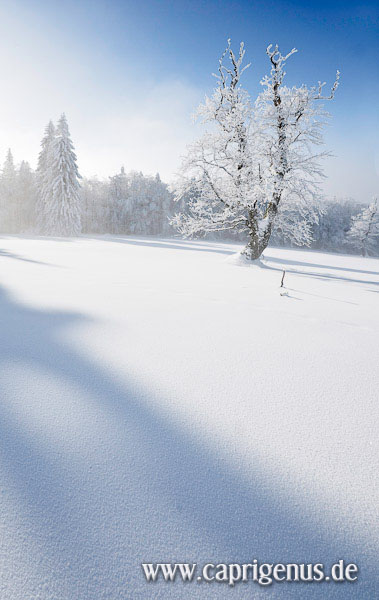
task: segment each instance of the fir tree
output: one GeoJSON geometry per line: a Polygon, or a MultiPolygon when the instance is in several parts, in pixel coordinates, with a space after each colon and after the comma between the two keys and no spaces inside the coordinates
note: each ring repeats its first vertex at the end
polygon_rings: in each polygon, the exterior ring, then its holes
{"type": "Polygon", "coordinates": [[[36,195],[35,175],[27,161],[22,161],[19,168],[17,176],[17,216],[16,221],[18,231],[24,231],[32,228],[34,224],[36,195]]]}
{"type": "Polygon", "coordinates": [[[49,175],[48,180],[49,193],[47,197],[44,211],[45,229],[46,234],[63,235],[77,235],[81,233],[80,189],[78,169],[73,144],[70,137],[66,116],[62,114],[57,127],[56,136],[53,142],[48,170],[49,175]]]}
{"type": "Polygon", "coordinates": [[[55,136],[55,128],[51,119],[45,129],[45,134],[41,142],[41,149],[38,160],[37,175],[37,191],[36,214],[36,221],[37,229],[42,232],[46,232],[45,222],[46,220],[46,207],[48,202],[52,195],[52,186],[51,167],[52,149],[55,136]]]}
{"type": "Polygon", "coordinates": [[[116,234],[121,233],[125,233],[129,217],[129,191],[128,180],[123,165],[119,173],[109,178],[110,190],[110,203],[109,226],[110,232],[116,234]]]}
{"type": "Polygon", "coordinates": [[[17,175],[12,153],[10,149],[8,149],[6,159],[4,163],[0,181],[1,187],[1,230],[11,233],[16,231],[16,197],[17,175]]]}
{"type": "Polygon", "coordinates": [[[15,180],[16,174],[16,169],[14,163],[13,155],[12,154],[11,149],[8,149],[7,155],[6,159],[4,163],[2,177],[4,181],[8,181],[12,182],[15,180]]]}

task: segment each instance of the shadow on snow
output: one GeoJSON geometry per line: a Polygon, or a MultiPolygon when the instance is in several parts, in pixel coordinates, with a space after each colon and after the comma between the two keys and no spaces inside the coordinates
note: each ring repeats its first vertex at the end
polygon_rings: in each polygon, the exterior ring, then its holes
{"type": "MultiPolygon", "coordinates": [[[[379,271],[371,271],[338,266],[333,265],[317,264],[312,262],[300,261],[294,259],[273,257],[269,256],[265,260],[270,262],[284,264],[297,265],[302,267],[321,268],[356,273],[360,273],[363,275],[376,275],[379,277],[379,271]]],[[[323,274],[322,277],[328,277],[328,274],[323,274]]],[[[347,280],[352,281],[349,277],[347,280]]],[[[334,276],[333,278],[339,278],[335,276],[334,276]]],[[[345,279],[341,277],[342,281],[345,279]]],[[[313,273],[306,273],[309,274],[313,273]]]]}
{"type": "MultiPolygon", "coordinates": [[[[306,509],[290,498],[282,499],[257,460],[255,470],[245,478],[187,429],[173,423],[151,404],[152,397],[132,381],[128,384],[119,382],[103,368],[85,358],[62,339],[66,329],[90,322],[79,314],[40,311],[17,303],[2,290],[0,297],[1,370],[5,374],[8,365],[22,365],[28,378],[27,369],[52,375],[62,386],[79,390],[99,412],[115,416],[121,432],[121,454],[112,456],[112,444],[103,451],[111,453],[110,460],[120,475],[119,481],[97,481],[96,460],[89,458],[82,470],[70,467],[70,458],[57,446],[31,433],[24,420],[15,419],[10,398],[4,396],[1,405],[1,458],[29,519],[29,527],[49,550],[48,569],[57,569],[57,578],[64,577],[61,587],[62,599],[80,598],[84,599],[124,597],[130,583],[134,598],[146,598],[153,589],[143,582],[140,565],[144,561],[249,562],[254,558],[270,562],[323,562],[328,565],[341,558],[358,564],[361,569],[359,585],[353,584],[274,584],[272,588],[262,590],[263,595],[290,598],[325,598],[327,585],[328,598],[374,598],[376,581],[371,568],[371,553],[339,531],[311,521],[306,509]],[[193,537],[207,540],[208,548],[213,548],[213,555],[191,556],[193,537]],[[60,566],[70,563],[70,570],[60,573],[60,566]]],[[[225,585],[207,586],[207,597],[249,597],[260,590],[257,585],[240,585],[231,590],[225,585]]],[[[163,587],[160,597],[176,598],[188,591],[188,598],[204,597],[204,588],[195,583],[186,587],[177,582],[163,587]]],[[[49,411],[49,400],[43,393],[39,400],[49,411]]],[[[93,439],[93,445],[101,452],[103,440],[93,439]]],[[[24,411],[28,414],[28,396],[24,411]]]]}

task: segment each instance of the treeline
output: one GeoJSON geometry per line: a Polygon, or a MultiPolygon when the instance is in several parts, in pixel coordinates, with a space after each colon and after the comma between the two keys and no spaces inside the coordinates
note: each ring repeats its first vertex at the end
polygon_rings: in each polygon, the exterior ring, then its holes
{"type": "Polygon", "coordinates": [[[35,173],[31,168],[28,162],[23,161],[17,166],[15,166],[11,151],[9,149],[0,174],[0,231],[4,233],[18,233],[34,230],[36,218],[36,202],[37,198],[36,177],[35,173]]]}
{"type": "MultiPolygon", "coordinates": [[[[174,235],[174,230],[170,224],[170,219],[178,208],[166,184],[161,181],[159,174],[152,176],[145,175],[141,172],[132,171],[127,174],[122,166],[120,172],[104,180],[96,178],[81,178],[79,193],[81,224],[81,232],[85,234],[107,234],[174,235]]],[[[0,174],[0,233],[25,233],[49,235],[49,232],[41,228],[40,208],[38,198],[38,172],[32,170],[28,162],[22,161],[19,165],[15,165],[10,149],[0,174]]]]}
{"type": "MultiPolygon", "coordinates": [[[[379,212],[376,202],[370,204],[363,204],[350,198],[335,198],[318,200],[314,205],[308,207],[312,214],[312,218],[307,226],[310,234],[306,236],[310,241],[306,242],[301,233],[295,237],[292,232],[297,228],[289,229],[283,226],[283,216],[279,217],[274,227],[270,242],[271,246],[281,247],[306,248],[338,253],[357,254],[368,256],[379,256],[379,212]]],[[[240,242],[245,242],[245,237],[243,233],[235,232],[220,232],[213,236],[219,239],[229,239],[240,242]]],[[[300,211],[295,207],[291,212],[292,224],[296,222],[300,231],[304,226],[304,221],[300,211]]]]}
{"type": "MultiPolygon", "coordinates": [[[[311,242],[306,245],[312,249],[319,250],[377,256],[379,255],[379,213],[376,201],[369,204],[362,204],[350,198],[333,198],[319,201],[313,208],[314,219],[311,225],[311,242]]],[[[272,244],[282,246],[298,246],[291,238],[283,234],[282,229],[278,228],[273,231],[272,244]]]]}
{"type": "Polygon", "coordinates": [[[156,235],[170,235],[174,233],[170,221],[178,207],[166,184],[161,181],[159,174],[153,176],[146,176],[139,172],[126,173],[122,166],[120,172],[104,180],[93,178],[82,178],[78,172],[77,160],[64,113],[60,118],[56,126],[50,121],[47,126],[42,140],[37,169],[33,171],[28,163],[24,161],[19,165],[15,165],[11,149],[7,154],[3,167],[0,171],[0,233],[33,233],[45,235],[72,235],[98,233],[156,235]]]}
{"type": "Polygon", "coordinates": [[[83,179],[81,190],[82,228],[83,233],[97,233],[153,235],[173,235],[174,231],[170,224],[170,220],[177,208],[166,184],[161,181],[159,174],[152,176],[146,176],[139,172],[126,173],[122,166],[120,173],[113,175],[106,180],[90,179],[83,179]]]}
{"type": "MultiPolygon", "coordinates": [[[[191,197],[184,197],[178,202],[174,202],[174,196],[159,175],[147,176],[135,171],[127,173],[122,166],[120,172],[103,180],[95,178],[80,178],[73,146],[69,133],[66,118],[62,115],[56,128],[51,122],[47,125],[36,172],[25,160],[16,166],[10,149],[7,154],[0,175],[0,232],[5,233],[25,233],[49,235],[110,234],[172,236],[178,234],[170,222],[177,212],[185,213],[191,197]]],[[[379,222],[377,204],[363,205],[351,199],[334,199],[319,201],[307,207],[306,219],[300,211],[296,202],[292,205],[283,205],[282,214],[277,220],[271,239],[272,245],[306,247],[337,252],[348,252],[369,255],[379,255],[379,222]],[[306,223],[306,235],[301,234],[306,223]]],[[[243,234],[226,231],[210,234],[209,238],[244,241],[243,234]]]]}

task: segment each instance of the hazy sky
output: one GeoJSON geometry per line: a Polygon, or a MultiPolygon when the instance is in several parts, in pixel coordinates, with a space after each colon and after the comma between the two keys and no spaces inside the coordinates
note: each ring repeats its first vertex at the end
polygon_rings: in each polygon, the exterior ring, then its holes
{"type": "Polygon", "coordinates": [[[106,176],[118,171],[121,165],[148,173],[160,172],[164,179],[169,180],[177,168],[186,145],[200,132],[192,123],[191,115],[196,106],[212,88],[214,82],[210,72],[216,71],[218,58],[229,36],[237,48],[240,40],[245,42],[248,60],[253,64],[246,74],[245,85],[254,98],[259,89],[259,81],[268,69],[265,47],[270,43],[279,43],[284,52],[296,46],[299,51],[288,64],[288,83],[315,83],[320,79],[333,83],[336,67],[341,70],[341,86],[334,102],[327,106],[334,117],[326,135],[327,147],[336,156],[326,163],[327,180],[325,193],[351,197],[366,201],[379,190],[379,12],[377,2],[360,2],[232,1],[110,1],[64,1],[2,0],[0,4],[0,57],[2,82],[0,96],[0,160],[10,146],[17,161],[28,159],[35,168],[43,129],[50,118],[56,120],[63,110],[67,115],[82,174],[106,176]]]}

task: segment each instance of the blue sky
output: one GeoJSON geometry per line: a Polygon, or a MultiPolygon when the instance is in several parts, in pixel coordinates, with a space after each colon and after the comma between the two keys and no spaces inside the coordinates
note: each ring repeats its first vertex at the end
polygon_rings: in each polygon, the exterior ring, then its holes
{"type": "Polygon", "coordinates": [[[186,145],[200,132],[191,122],[191,113],[213,85],[211,74],[217,67],[217,59],[229,36],[236,47],[241,39],[245,42],[247,59],[253,64],[246,74],[245,85],[253,97],[259,90],[259,81],[268,68],[265,50],[268,43],[279,43],[285,52],[295,46],[299,51],[288,64],[288,84],[314,83],[321,79],[332,83],[337,67],[341,70],[341,86],[334,102],[327,105],[333,117],[326,136],[327,148],[336,155],[326,163],[326,193],[341,196],[349,195],[365,202],[379,190],[379,69],[377,59],[379,47],[379,8],[375,2],[279,2],[151,1],[63,1],[3,0],[0,9],[0,65],[3,78],[0,100],[0,153],[4,154],[8,146],[12,147],[16,160],[26,159],[35,165],[41,133],[47,120],[66,111],[83,174],[105,176],[117,170],[120,165],[153,173],[159,170],[164,178],[170,179],[178,166],[186,145]]]}

